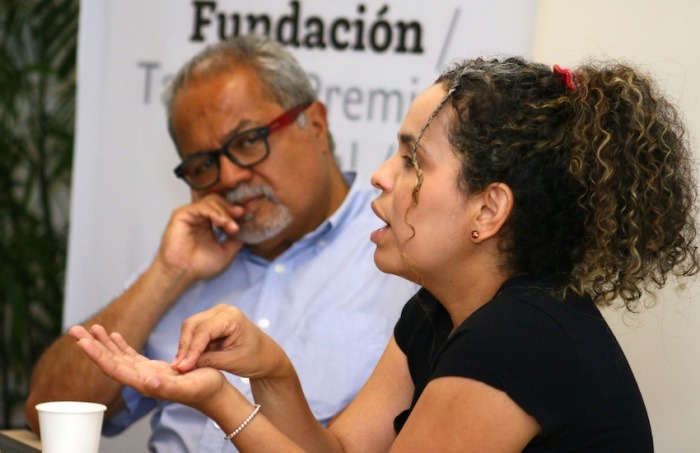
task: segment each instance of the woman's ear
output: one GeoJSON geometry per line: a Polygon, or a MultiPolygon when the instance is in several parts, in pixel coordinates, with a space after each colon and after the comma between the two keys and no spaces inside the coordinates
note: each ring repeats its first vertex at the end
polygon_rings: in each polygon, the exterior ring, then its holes
{"type": "Polygon", "coordinates": [[[472,231],[476,231],[478,234],[471,234],[472,241],[480,242],[486,239],[496,236],[500,231],[508,219],[513,209],[514,199],[513,194],[509,186],[503,183],[492,183],[480,194],[476,196],[479,205],[477,215],[474,221],[474,227],[472,231]]]}

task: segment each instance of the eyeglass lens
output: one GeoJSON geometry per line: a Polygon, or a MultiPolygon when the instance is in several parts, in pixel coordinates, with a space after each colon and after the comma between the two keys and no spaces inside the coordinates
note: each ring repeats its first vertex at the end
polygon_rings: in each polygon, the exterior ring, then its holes
{"type": "MultiPolygon", "coordinates": [[[[250,130],[242,133],[234,137],[227,145],[225,150],[229,157],[238,165],[242,167],[252,166],[265,158],[267,154],[267,145],[264,138],[264,130],[250,130]]],[[[213,152],[191,157],[184,164],[182,170],[182,174],[184,178],[189,184],[195,188],[200,188],[208,186],[215,183],[218,178],[219,172],[219,152],[213,152]]]]}

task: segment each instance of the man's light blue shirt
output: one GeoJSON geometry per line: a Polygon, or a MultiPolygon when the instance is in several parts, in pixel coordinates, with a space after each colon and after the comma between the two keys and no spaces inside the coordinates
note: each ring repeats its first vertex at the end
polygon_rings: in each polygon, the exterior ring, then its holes
{"type": "MultiPolygon", "coordinates": [[[[282,346],[295,366],[307,399],[317,419],[325,423],[348,404],[369,376],[385,347],[404,304],[418,290],[417,286],[401,278],[379,272],[373,261],[374,246],[369,240],[369,233],[383,224],[371,211],[370,204],[376,193],[365,179],[346,173],[351,188],[343,203],[332,216],[271,262],[253,254],[245,247],[227,269],[213,279],[194,284],[164,316],[150,336],[143,352],[152,359],[171,361],[176,353],[182,321],[188,317],[222,303],[237,306],[242,312],[282,346]]],[[[105,435],[115,435],[155,408],[151,422],[152,432],[148,448],[160,452],[223,452],[236,450],[210,418],[188,407],[143,397],[128,387],[121,392],[128,407],[110,419],[104,430],[105,435]]],[[[228,380],[252,401],[252,396],[247,379],[225,373],[228,380]]]]}

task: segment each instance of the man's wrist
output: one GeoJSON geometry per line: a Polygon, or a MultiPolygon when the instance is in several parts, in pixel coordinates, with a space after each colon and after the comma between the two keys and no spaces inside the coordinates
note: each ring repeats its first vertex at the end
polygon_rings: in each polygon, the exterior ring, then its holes
{"type": "Polygon", "coordinates": [[[154,279],[162,286],[167,288],[171,288],[179,292],[183,291],[194,281],[186,270],[168,265],[159,257],[156,257],[151,265],[150,270],[154,279]]]}

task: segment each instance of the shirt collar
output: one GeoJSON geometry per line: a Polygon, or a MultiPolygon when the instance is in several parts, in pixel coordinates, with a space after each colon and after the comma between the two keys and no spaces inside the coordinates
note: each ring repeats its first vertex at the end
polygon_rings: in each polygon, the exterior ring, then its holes
{"type": "MultiPolygon", "coordinates": [[[[362,183],[356,172],[344,172],[343,176],[345,180],[350,187],[350,190],[341,204],[331,216],[325,220],[314,230],[308,233],[303,237],[297,241],[288,249],[274,260],[275,261],[295,253],[296,250],[308,248],[311,244],[323,241],[331,241],[346,222],[353,218],[358,210],[367,209],[365,197],[360,196],[363,189],[366,189],[366,185],[362,183]]],[[[248,247],[244,247],[239,254],[241,258],[252,261],[265,260],[251,252],[248,247]]]]}

